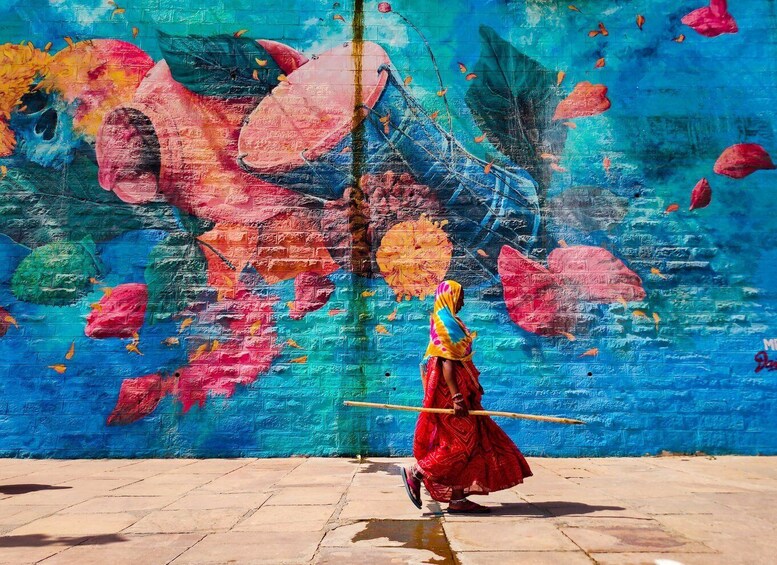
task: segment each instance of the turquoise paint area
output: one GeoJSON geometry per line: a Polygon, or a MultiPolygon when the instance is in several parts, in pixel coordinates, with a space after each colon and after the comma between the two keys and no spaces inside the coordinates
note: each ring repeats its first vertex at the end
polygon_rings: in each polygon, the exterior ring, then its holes
{"type": "MultiPolygon", "coordinates": [[[[567,172],[554,174],[550,197],[572,186],[598,185],[630,201],[625,222],[608,232],[585,233],[570,227],[552,226],[552,236],[573,245],[604,245],[642,277],[647,296],[640,304],[585,305],[588,327],[572,341],[564,337],[546,338],[526,333],[510,321],[498,290],[469,291],[462,319],[479,334],[475,347],[488,409],[584,418],[586,427],[508,420],[499,422],[527,455],[604,456],[683,452],[777,454],[777,372],[755,371],[754,355],[777,334],[777,257],[773,242],[777,204],[774,171],[761,171],[739,181],[713,174],[712,165],[723,149],[735,143],[759,143],[777,159],[775,62],[774,2],[730,2],[740,33],[707,39],[680,23],[680,17],[704,1],[580,2],[583,15],[567,10],[568,2],[405,2],[390,3],[422,31],[434,50],[454,114],[456,137],[475,154],[489,161],[496,152],[487,142],[473,142],[480,133],[463,101],[467,87],[457,63],[473,66],[479,57],[478,26],[485,24],[549,68],[566,71],[565,87],[584,80],[606,84],[613,107],[602,116],[578,120],[559,163],[567,172]],[[688,213],[690,190],[704,176],[713,184],[713,203],[707,208],[688,213]],[[588,38],[599,21],[607,22],[609,37],[588,38]],[[640,12],[647,20],[641,33],[633,21],[640,12]],[[680,204],[678,213],[662,213],[672,203],[680,204]],[[609,174],[601,165],[605,155],[612,160],[609,174]],[[607,58],[604,69],[592,67],[599,57],[607,58]],[[633,316],[634,308],[646,312],[648,319],[633,316]],[[598,356],[581,356],[596,347],[598,356]],[[665,278],[650,273],[655,266],[665,278]]],[[[293,340],[304,349],[285,347],[270,371],[228,397],[214,397],[185,413],[168,397],[146,418],[127,426],[105,426],[123,379],[173,370],[186,360],[185,350],[160,343],[178,331],[174,322],[144,326],[140,333],[142,357],[126,351],[127,339],[90,340],[82,333],[89,306],[103,295],[97,288],[74,306],[37,306],[16,301],[8,289],[12,272],[29,251],[0,235],[0,302],[20,324],[0,339],[0,455],[73,457],[354,455],[358,444],[375,456],[410,454],[415,416],[406,413],[342,408],[344,399],[419,405],[422,399],[418,365],[426,345],[431,300],[393,303],[393,293],[382,280],[367,282],[374,294],[364,325],[369,340],[366,361],[348,328],[350,277],[342,272],[331,276],[338,287],[328,305],[298,321],[289,319],[285,303],[294,298],[290,280],[275,286],[278,342],[293,340]],[[77,352],[63,375],[47,367],[61,362],[73,341],[77,352]],[[357,386],[357,371],[366,374],[366,391],[357,386]],[[378,323],[387,327],[388,335],[375,333],[378,323]],[[290,362],[306,354],[306,364],[290,362]],[[395,306],[396,320],[386,321],[395,306]]],[[[311,56],[348,39],[351,28],[333,17],[353,18],[348,6],[332,9],[332,2],[300,0],[287,2],[126,0],[126,14],[112,18],[103,0],[0,2],[0,42],[28,40],[64,48],[63,37],[132,39],[132,26],[140,28],[136,43],[159,60],[154,30],[183,34],[231,33],[246,27],[252,37],[279,39],[311,56]]],[[[435,72],[415,31],[367,2],[364,36],[385,46],[400,76],[413,76],[412,91],[427,108],[441,109],[435,72]]],[[[148,253],[164,232],[133,232],[99,245],[108,285],[142,281],[148,253]]]]}

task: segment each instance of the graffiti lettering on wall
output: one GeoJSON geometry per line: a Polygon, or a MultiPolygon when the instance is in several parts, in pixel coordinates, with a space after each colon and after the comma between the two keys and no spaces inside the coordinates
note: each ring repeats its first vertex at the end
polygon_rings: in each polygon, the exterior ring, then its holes
{"type": "MultiPolygon", "coordinates": [[[[434,55],[435,47],[410,20],[383,1],[376,10],[418,37],[438,80],[432,102],[413,93],[413,76],[393,65],[390,47],[354,36],[310,57],[275,38],[254,38],[247,30],[211,35],[156,33],[157,60],[132,42],[111,38],[67,39],[61,50],[29,42],[0,45],[0,232],[26,250],[8,282],[14,300],[0,308],[0,337],[23,328],[17,313],[30,305],[67,306],[90,303],[82,332],[92,340],[122,340],[128,356],[143,356],[155,325],[172,329],[160,342],[167,348],[185,350],[185,361],[124,379],[107,424],[130,424],[151,415],[163,399],[170,396],[186,412],[216,396],[230,396],[272,369],[286,348],[304,349],[277,336],[279,315],[301,323],[308,314],[327,307],[334,329],[350,310],[330,302],[337,288],[332,276],[349,272],[366,286],[382,280],[398,302],[423,301],[446,276],[460,280],[467,288],[497,296],[509,320],[527,335],[573,342],[607,320],[597,305],[611,305],[632,322],[658,334],[663,315],[646,302],[646,280],[665,281],[669,276],[656,266],[639,275],[615,244],[570,243],[558,234],[598,234],[620,229],[632,206],[631,194],[585,182],[552,188],[553,179],[568,172],[563,164],[571,131],[618,106],[607,87],[588,71],[546,67],[486,24],[479,29],[480,54],[458,62],[464,106],[479,130],[466,141],[453,125],[460,117],[434,55]],[[105,245],[140,230],[157,234],[139,277],[112,278],[104,256],[105,245]],[[293,280],[294,299],[283,302],[278,287],[293,280]],[[472,145],[488,146],[485,159],[474,154],[472,145]]],[[[711,166],[713,172],[736,180],[775,166],[766,149],[757,143],[731,143],[711,166]]],[[[721,1],[685,14],[682,29],[709,38],[738,32],[737,22],[721,1]]],[[[684,206],[697,211],[713,203],[710,180],[696,177],[684,203],[665,201],[655,215],[670,222],[684,206]]],[[[65,377],[80,348],[73,343],[65,355],[46,366],[65,377]]],[[[609,35],[606,23],[598,21],[587,37],[595,42],[609,35]]],[[[620,165],[604,154],[600,166],[609,179],[620,165]]],[[[765,351],[758,354],[756,371],[774,368],[765,351]]],[[[605,69],[608,58],[601,48],[591,68],[605,69]]],[[[394,320],[396,309],[373,330],[390,335],[384,324],[394,320]]],[[[649,22],[639,15],[631,31],[639,34],[649,22]]],[[[292,361],[305,364],[312,352],[299,351],[292,361]]],[[[600,348],[592,347],[579,357],[597,357],[600,348]]],[[[356,298],[367,301],[375,292],[368,289],[356,298]]],[[[684,33],[666,40],[683,43],[684,33]]]]}

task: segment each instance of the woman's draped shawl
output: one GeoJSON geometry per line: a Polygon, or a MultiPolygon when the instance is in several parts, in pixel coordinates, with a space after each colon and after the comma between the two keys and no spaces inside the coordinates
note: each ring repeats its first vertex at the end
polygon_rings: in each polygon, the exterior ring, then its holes
{"type": "Polygon", "coordinates": [[[467,361],[472,357],[472,342],[475,334],[470,332],[462,321],[455,313],[455,307],[463,290],[460,284],[454,281],[446,280],[438,285],[435,295],[435,300],[430,322],[430,341],[424,357],[439,357],[452,360],[467,361]]]}

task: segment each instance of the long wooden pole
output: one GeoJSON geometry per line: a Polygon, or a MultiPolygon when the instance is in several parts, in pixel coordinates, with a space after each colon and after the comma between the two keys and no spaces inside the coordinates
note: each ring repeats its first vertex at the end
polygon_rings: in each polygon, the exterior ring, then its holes
{"type": "MultiPolygon", "coordinates": [[[[566,424],[585,424],[585,422],[580,420],[575,419],[536,415],[484,410],[470,410],[468,415],[479,416],[493,416],[532,420],[566,424]]],[[[438,408],[429,408],[410,406],[354,401],[345,400],[344,405],[349,406],[375,408],[406,411],[432,413],[445,414],[454,415],[454,409],[438,408]]]]}

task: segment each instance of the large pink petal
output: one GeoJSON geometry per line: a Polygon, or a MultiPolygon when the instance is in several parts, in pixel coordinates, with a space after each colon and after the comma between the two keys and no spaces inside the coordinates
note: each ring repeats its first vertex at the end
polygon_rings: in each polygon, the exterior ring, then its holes
{"type": "Polygon", "coordinates": [[[568,288],[572,289],[583,300],[606,303],[611,303],[619,300],[634,301],[643,300],[645,294],[640,277],[604,248],[589,246],[572,246],[553,250],[548,258],[548,269],[563,280],[568,288]]]}
{"type": "Polygon", "coordinates": [[[356,121],[364,118],[382,94],[388,78],[387,68],[391,61],[384,49],[375,43],[366,41],[356,49],[354,42],[333,48],[288,75],[250,114],[240,132],[237,151],[240,161],[250,169],[262,174],[275,174],[302,166],[334,148],[355,126],[356,121]],[[357,97],[355,67],[360,68],[358,101],[357,97]],[[360,56],[362,60],[355,66],[354,60],[360,56]]]}
{"type": "Polygon", "coordinates": [[[575,319],[572,313],[570,300],[565,296],[561,281],[552,273],[539,264],[524,256],[518,251],[508,246],[503,246],[498,261],[498,270],[503,286],[504,300],[511,319],[520,327],[529,332],[546,336],[557,335],[570,330],[574,325],[575,319]]]}
{"type": "Polygon", "coordinates": [[[738,179],[742,178],[758,170],[771,169],[775,169],[775,166],[770,157],[763,147],[757,144],[747,143],[749,144],[736,144],[725,149],[716,161],[713,169],[715,173],[738,179]]]}
{"type": "Polygon", "coordinates": [[[710,6],[700,8],[693,11],[682,18],[682,23],[690,27],[700,34],[706,37],[715,37],[725,33],[735,33],[739,31],[736,22],[733,17],[728,11],[726,0],[711,0],[710,6]]]}
{"type": "Polygon", "coordinates": [[[148,296],[146,284],[130,283],[116,286],[98,302],[97,306],[88,314],[85,332],[86,336],[97,339],[115,337],[130,337],[137,332],[143,324],[146,310],[148,296]]]}

